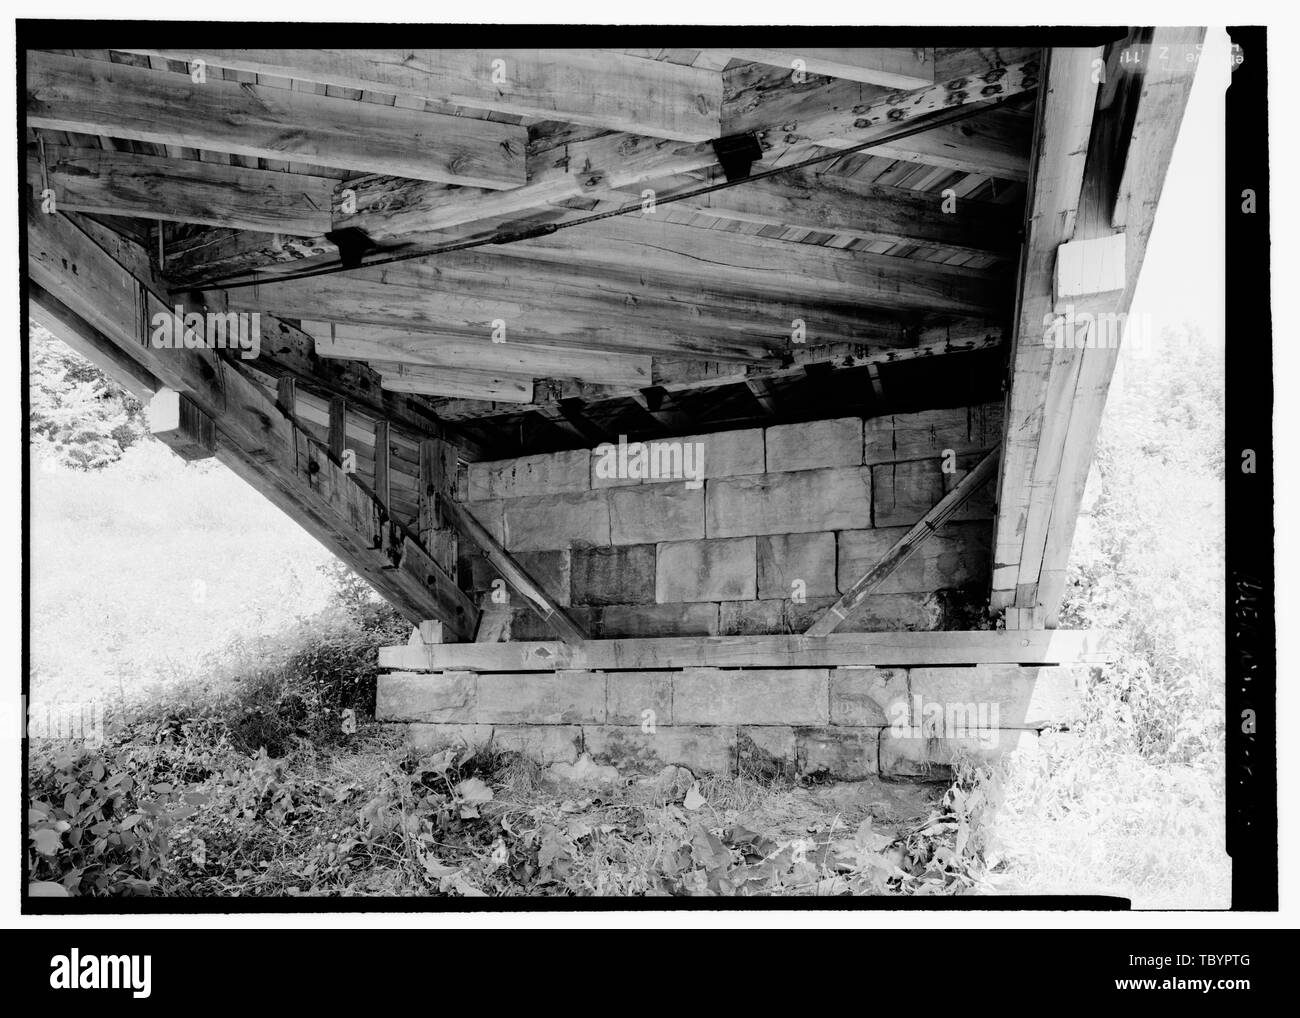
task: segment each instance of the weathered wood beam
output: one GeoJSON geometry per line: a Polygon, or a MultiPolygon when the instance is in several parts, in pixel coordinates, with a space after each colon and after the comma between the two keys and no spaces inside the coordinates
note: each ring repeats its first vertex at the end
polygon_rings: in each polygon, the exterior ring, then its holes
{"type": "MultiPolygon", "coordinates": [[[[1197,60],[1201,58],[1205,30],[1156,28],[1152,36],[1149,62],[1139,87],[1130,92],[1130,100],[1137,100],[1137,110],[1119,174],[1104,161],[1094,169],[1101,179],[1093,189],[1094,166],[1085,173],[1085,194],[1101,191],[1101,200],[1092,200],[1079,222],[1078,238],[1112,238],[1111,230],[1124,230],[1124,285],[1120,292],[1107,292],[1083,302],[1099,314],[1092,328],[1099,330],[1098,343],[1074,352],[1081,361],[1045,536],[1033,610],[1041,614],[1045,626],[1056,628],[1066,579],[1068,559],[1109,388],[1119,354],[1120,329],[1131,307],[1163,185],[1191,89],[1197,60]],[[1119,183],[1113,190],[1107,185],[1118,176],[1119,183]]],[[[1110,286],[1104,273],[1096,285],[1110,286]]]]}
{"type": "Polygon", "coordinates": [[[123,351],[105,334],[91,326],[59,299],[34,281],[28,281],[28,295],[31,321],[43,328],[83,357],[95,363],[107,376],[142,402],[147,403],[161,387],[161,383],[149,370],[123,351]]]}
{"type": "Polygon", "coordinates": [[[1113,651],[1113,636],[1104,630],[1061,630],[1024,632],[986,631],[887,632],[810,637],[805,635],[774,635],[588,640],[576,647],[554,642],[431,645],[380,648],[380,667],[426,671],[527,672],[569,668],[643,670],[701,667],[797,667],[969,665],[988,663],[1029,664],[1106,663],[1113,651]]]}
{"type": "Polygon", "coordinates": [[[780,164],[793,161],[801,144],[836,149],[851,148],[905,124],[974,103],[998,102],[1038,87],[1039,60],[1035,56],[1005,67],[985,69],[908,91],[888,91],[865,95],[857,83],[837,81],[803,89],[772,89],[769,82],[760,79],[753,90],[739,89],[724,112],[724,128],[729,134],[754,130],[764,148],[773,154],[764,156],[764,163],[780,164]]]}
{"type": "Polygon", "coordinates": [[[1044,344],[1044,322],[1049,321],[1053,303],[1052,283],[1056,249],[1072,236],[1079,203],[1097,90],[1093,61],[1101,58],[1101,49],[1050,49],[1045,58],[1044,82],[1036,113],[1036,136],[1014,331],[1011,374],[998,490],[992,582],[992,609],[999,610],[1014,604],[1026,520],[1033,489],[1034,468],[1047,409],[1047,383],[1052,367],[1053,351],[1044,344]]]}
{"type": "Polygon", "coordinates": [[[315,351],[319,357],[399,363],[453,369],[467,369],[532,377],[579,378],[596,383],[630,387],[651,382],[651,358],[645,355],[619,354],[513,342],[494,342],[486,337],[476,340],[385,328],[303,320],[302,328],[315,339],[315,351]]]}
{"type": "MultiPolygon", "coordinates": [[[[258,231],[309,236],[331,231],[330,206],[338,181],[330,178],[246,168],[222,163],[164,158],[106,149],[83,149],[47,144],[43,146],[45,171],[59,210],[120,215],[258,231]]],[[[28,162],[29,184],[42,179],[39,158],[28,162]]]]}
{"type": "Polygon", "coordinates": [[[454,498],[457,475],[457,450],[451,443],[436,439],[428,439],[419,444],[419,471],[417,493],[417,531],[421,544],[428,549],[435,562],[454,580],[457,575],[458,538],[454,525],[445,508],[447,503],[454,498]]]}
{"type": "Polygon", "coordinates": [[[1113,45],[1108,55],[1108,78],[1121,77],[1119,87],[1108,89],[1090,123],[1085,163],[1068,229],[1053,249],[1056,275],[1037,276],[1021,298],[1026,307],[1033,302],[1038,319],[1023,315],[1016,341],[1010,403],[1015,420],[1008,416],[1009,438],[1019,428],[1017,475],[1033,478],[1023,489],[1005,472],[1001,484],[1010,505],[1000,506],[996,532],[993,607],[1007,607],[1007,626],[1056,626],[1070,547],[1124,324],[1136,285],[1160,193],[1189,92],[1203,32],[1198,29],[1156,29],[1146,52],[1168,54],[1123,77],[1117,61],[1124,44],[1113,45]],[[1089,283],[1077,282],[1058,294],[1062,253],[1079,244],[1097,248],[1106,261],[1089,283]],[[1130,166],[1142,168],[1133,175],[1127,193],[1119,182],[1130,166]],[[1046,330],[1054,312],[1062,315],[1060,332],[1046,330]],[[1118,224],[1124,225],[1121,267],[1114,261],[1120,252],[1118,224]],[[1122,287],[1116,290],[1117,277],[1106,268],[1122,269],[1122,287]]]}
{"type": "MultiPolygon", "coordinates": [[[[954,212],[945,211],[945,196],[858,181],[838,174],[807,169],[676,202],[673,206],[725,220],[818,231],[875,242],[917,244],[982,255],[1008,255],[1016,249],[1018,224],[1012,209],[980,202],[956,200],[954,212]]],[[[686,190],[700,182],[686,178],[670,180],[667,194],[686,190]]],[[[769,245],[784,251],[778,242],[769,245]]]]}
{"type": "MultiPolygon", "coordinates": [[[[795,322],[802,322],[806,346],[845,342],[899,346],[906,341],[898,314],[862,306],[869,302],[928,311],[997,303],[1000,289],[984,286],[978,278],[961,278],[927,270],[905,259],[897,269],[863,262],[840,280],[810,290],[838,290],[842,299],[835,303],[814,292],[802,295],[766,292],[737,278],[726,287],[705,286],[681,273],[675,278],[636,275],[635,254],[626,271],[575,271],[558,256],[553,263],[460,252],[430,259],[287,281],[273,280],[224,292],[230,309],[271,311],[294,318],[376,326],[482,340],[504,325],[508,341],[630,354],[658,353],[715,360],[749,361],[785,355],[792,348],[795,322]],[[863,289],[849,302],[855,276],[863,289]]],[[[754,275],[786,288],[806,282],[775,257],[754,275]]]]}
{"type": "Polygon", "coordinates": [[[387,421],[379,420],[373,424],[374,444],[374,483],[373,488],[376,499],[385,511],[391,511],[391,449],[390,426],[387,421]]]}
{"type": "Polygon", "coordinates": [[[833,604],[824,611],[805,632],[808,637],[822,637],[830,635],[860,607],[873,590],[877,587],[945,524],[994,475],[998,456],[997,449],[987,454],[933,507],[833,604]]]}
{"type": "Polygon", "coordinates": [[[582,631],[554,601],[541,586],[495,538],[487,528],[483,526],[469,509],[448,496],[440,500],[441,510],[457,531],[479,550],[504,580],[524,597],[527,604],[540,618],[553,628],[564,643],[574,646],[581,645],[586,637],[582,631]]]}
{"type": "Polygon", "coordinates": [[[650,136],[697,142],[719,137],[723,78],[717,73],[665,62],[650,62],[606,51],[574,49],[310,50],[303,49],[205,50],[132,50],[188,63],[199,58],[217,67],[423,99],[427,101],[567,122],[650,136]]]}
{"type": "Polygon", "coordinates": [[[724,64],[731,59],[780,67],[790,72],[838,78],[895,89],[914,89],[931,85],[935,81],[933,51],[898,48],[827,48],[812,47],[800,49],[710,49],[710,55],[724,64]]]}
{"type": "Polygon", "coordinates": [[[957,123],[937,125],[930,130],[878,146],[870,153],[876,156],[933,166],[964,173],[982,175],[1010,181],[1028,180],[1030,134],[1019,116],[995,108],[957,123]]]}
{"type": "MultiPolygon", "coordinates": [[[[820,365],[833,369],[897,362],[993,349],[1002,343],[1001,329],[991,326],[981,334],[953,339],[930,340],[916,346],[865,353],[860,349],[847,349],[837,355],[820,358],[812,350],[793,367],[782,367],[772,362],[743,366],[694,362],[655,362],[654,373],[656,387],[661,387],[669,397],[731,385],[758,384],[770,402],[772,398],[768,392],[771,383],[804,375],[808,367],[820,365]],[[711,369],[703,373],[678,371],[678,367],[706,367],[711,369]]],[[[439,411],[447,420],[467,420],[528,409],[540,413],[559,425],[558,396],[546,395],[546,402],[495,408],[479,402],[440,406],[439,411]]],[[[604,400],[631,398],[639,402],[640,391],[612,388],[587,396],[587,403],[598,405],[604,400]]],[[[535,396],[542,395],[540,387],[535,387],[535,396]]],[[[777,412],[773,402],[770,413],[777,412]]],[[[578,438],[587,437],[575,431],[578,438]]]]}
{"type": "Polygon", "coordinates": [[[296,159],[326,166],[485,188],[516,188],[526,181],[524,156],[528,136],[525,128],[488,121],[441,115],[215,78],[197,84],[187,75],[32,51],[27,57],[26,108],[28,126],[272,159],[296,159]]]}
{"type": "Polygon", "coordinates": [[[147,255],[138,250],[122,263],[62,214],[48,215],[28,206],[28,272],[39,286],[61,295],[69,307],[145,367],[166,386],[182,394],[212,421],[218,457],[248,480],[362,574],[410,618],[440,618],[452,631],[468,638],[477,620],[477,609],[416,542],[399,530],[395,558],[383,553],[383,523],[378,503],[356,476],[344,472],[304,430],[278,407],[272,394],[245,375],[239,359],[207,347],[197,349],[160,345],[161,328],[170,325],[175,336],[185,330],[176,314],[205,313],[203,306],[161,298],[161,286],[147,271],[147,255]]]}
{"type": "Polygon", "coordinates": [[[534,387],[531,378],[481,370],[445,368],[377,361],[372,364],[380,373],[382,386],[385,390],[457,398],[476,399],[507,403],[529,403],[533,398],[534,387]]]}
{"type": "MultiPolygon", "coordinates": [[[[364,219],[340,218],[335,224],[361,226],[375,239],[461,227],[499,217],[519,217],[539,208],[680,174],[690,174],[718,165],[712,144],[685,145],[621,132],[572,139],[529,155],[528,184],[502,193],[450,194],[409,188],[399,209],[357,211],[364,219]]],[[[885,138],[919,119],[964,113],[967,104],[1002,100],[1038,87],[1038,60],[1033,58],[1010,66],[986,69],[910,92],[885,92],[862,101],[861,85],[837,81],[790,95],[782,93],[779,100],[769,87],[735,106],[738,112],[723,117],[722,134],[756,131],[765,150],[762,169],[791,164],[821,153],[824,148],[844,149],[885,138]]]]}

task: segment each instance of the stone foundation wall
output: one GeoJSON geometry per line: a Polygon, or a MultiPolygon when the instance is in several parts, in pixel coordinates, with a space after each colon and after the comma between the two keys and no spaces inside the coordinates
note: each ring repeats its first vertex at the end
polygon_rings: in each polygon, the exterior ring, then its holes
{"type": "Polygon", "coordinates": [[[700,771],[726,773],[749,770],[853,780],[875,775],[903,779],[944,779],[958,755],[987,760],[1036,744],[1041,729],[1077,718],[1087,666],[989,664],[964,667],[700,668],[642,671],[567,670],[523,673],[393,671],[379,676],[377,717],[407,724],[411,741],[422,748],[489,745],[522,752],[542,762],[573,762],[582,752],[624,770],[645,770],[674,764],[700,771]]]}
{"type": "MultiPolygon", "coordinates": [[[[801,632],[929,509],[1001,436],[1001,404],[869,419],[852,418],[689,436],[665,441],[699,444],[703,451],[703,483],[602,475],[601,454],[582,450],[471,464],[462,478],[460,495],[470,510],[592,638],[687,636],[801,632]]],[[[991,564],[993,489],[988,485],[958,516],[886,581],[842,631],[934,630],[969,626],[973,608],[985,600],[991,564]]],[[[500,579],[485,558],[463,551],[459,566],[460,584],[482,600],[496,588],[512,605],[509,640],[549,639],[553,634],[500,579]]]]}

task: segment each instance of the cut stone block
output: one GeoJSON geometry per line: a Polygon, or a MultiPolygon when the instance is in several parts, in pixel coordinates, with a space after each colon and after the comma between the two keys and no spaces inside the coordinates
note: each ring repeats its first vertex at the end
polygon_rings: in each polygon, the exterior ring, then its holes
{"type": "Polygon", "coordinates": [[[764,472],[764,446],[762,429],[745,429],[646,442],[646,470],[632,468],[631,459],[639,455],[639,443],[628,443],[624,467],[619,466],[618,445],[612,442],[613,457],[603,457],[599,448],[593,451],[591,462],[591,488],[616,487],[643,484],[684,483],[687,474],[700,479],[764,472]],[[628,475],[635,473],[645,476],[616,476],[621,472],[628,475]],[[649,476],[654,471],[660,476],[649,476]]]}
{"type": "Polygon", "coordinates": [[[379,675],[376,680],[376,719],[383,721],[453,722],[476,722],[477,676],[472,672],[455,671],[438,673],[395,672],[379,675]]]}
{"type": "Polygon", "coordinates": [[[638,544],[704,538],[704,520],[705,488],[689,489],[678,483],[668,484],[651,484],[608,489],[610,532],[613,544],[638,544]]]}
{"type": "MultiPolygon", "coordinates": [[[[801,604],[792,600],[728,601],[720,603],[719,632],[723,635],[755,635],[805,632],[838,598],[828,596],[809,599],[801,604]]],[[[941,600],[932,594],[905,593],[870,595],[848,620],[841,624],[836,632],[849,633],[901,631],[927,631],[942,628],[944,616],[941,600]]]]}
{"type": "Polygon", "coordinates": [[[610,763],[622,771],[655,771],[669,764],[685,767],[697,773],[731,774],[735,772],[737,732],[735,726],[709,726],[657,725],[653,732],[644,732],[640,726],[607,726],[586,726],[583,731],[586,751],[597,761],[610,763]]]}
{"type": "Polygon", "coordinates": [[[821,467],[854,466],[862,464],[863,442],[863,420],[855,417],[774,426],[766,429],[766,472],[770,473],[813,469],[821,467]]]}
{"type": "Polygon", "coordinates": [[[508,500],[504,505],[506,547],[512,551],[538,551],[577,547],[605,546],[610,544],[610,508],[604,491],[584,493],[528,497],[508,500]]]}
{"type": "Polygon", "coordinates": [[[504,501],[500,500],[468,501],[462,506],[500,543],[506,545],[506,535],[504,519],[504,501]]]}
{"type": "Polygon", "coordinates": [[[765,599],[790,599],[795,592],[795,581],[802,581],[802,592],[807,599],[836,594],[836,546],[834,532],[804,534],[786,534],[759,537],[756,541],[757,574],[757,597],[765,599]]]}
{"type": "Polygon", "coordinates": [[[906,669],[863,666],[834,668],[830,674],[830,723],[837,726],[880,727],[898,722],[910,724],[908,673],[906,669]]]}
{"type": "MultiPolygon", "coordinates": [[[[509,640],[517,642],[522,641],[552,641],[557,639],[557,630],[529,607],[520,607],[512,609],[509,640]]],[[[601,610],[577,606],[569,606],[564,609],[565,615],[587,635],[594,638],[595,634],[592,621],[592,613],[601,610]]]]}
{"type": "MultiPolygon", "coordinates": [[[[996,517],[996,480],[992,479],[972,495],[960,509],[949,518],[953,520],[973,520],[982,519],[991,520],[996,517]]],[[[953,489],[968,472],[976,466],[983,456],[977,455],[956,456],[955,464],[956,468],[953,473],[942,473],[945,494],[953,489]]]]}
{"type": "MultiPolygon", "coordinates": [[[[987,581],[991,561],[991,523],[984,521],[949,523],[923,544],[875,589],[874,594],[929,592],[987,581]]],[[[842,592],[853,584],[875,564],[910,528],[901,526],[880,529],[844,531],[838,535],[838,578],[842,592]]]]}
{"type": "Polygon", "coordinates": [[[899,734],[889,727],[880,731],[879,766],[881,776],[902,779],[943,782],[951,780],[953,764],[961,758],[978,763],[992,763],[1014,752],[1035,750],[1037,737],[1032,731],[1003,729],[987,733],[984,737],[960,739],[930,738],[923,735],[899,734]]]}
{"type": "Polygon", "coordinates": [[[498,461],[476,462],[469,465],[469,497],[473,499],[510,498],[587,491],[590,487],[590,451],[583,449],[529,456],[498,461]]]}
{"type": "Polygon", "coordinates": [[[863,467],[842,467],[718,479],[706,484],[707,535],[711,538],[754,535],[803,533],[864,527],[869,524],[871,507],[871,469],[863,467]]]}
{"type": "Polygon", "coordinates": [[[705,668],[689,668],[673,675],[673,713],[676,724],[775,724],[808,725],[826,724],[828,720],[829,674],[827,669],[762,669],[728,670],[705,668]]]}
{"type": "Polygon", "coordinates": [[[493,748],[500,750],[517,752],[528,758],[544,764],[559,762],[572,763],[579,757],[582,744],[582,728],[575,725],[498,725],[493,728],[493,748]]]}
{"type": "Polygon", "coordinates": [[[655,578],[655,600],[660,603],[668,603],[754,599],[756,590],[755,538],[742,538],[661,543],[657,547],[657,562],[655,578]]]}
{"type": "Polygon", "coordinates": [[[552,673],[483,673],[478,675],[478,694],[475,720],[480,723],[550,725],[604,721],[606,693],[603,673],[575,670],[552,673]]]}
{"type": "Polygon", "coordinates": [[[672,725],[672,673],[667,671],[643,671],[639,672],[610,672],[606,674],[607,706],[607,722],[611,725],[672,725]]]}
{"type": "Polygon", "coordinates": [[[999,402],[972,407],[929,411],[910,414],[886,415],[868,420],[864,424],[864,463],[876,464],[942,456],[944,449],[953,449],[957,454],[983,452],[996,447],[1002,440],[1003,404],[999,402]]]}
{"type": "Polygon", "coordinates": [[[1034,729],[1075,722],[1081,717],[1087,669],[1070,666],[1032,666],[983,664],[969,667],[925,667],[910,669],[910,697],[913,724],[937,728],[936,735],[954,737],[971,730],[998,729],[1034,729]]]}
{"type": "Polygon", "coordinates": [[[655,601],[656,569],[656,550],[654,545],[632,545],[572,550],[571,556],[571,602],[580,605],[641,604],[655,601]]]}
{"type": "Polygon", "coordinates": [[[795,733],[800,774],[821,775],[837,780],[850,781],[867,779],[878,774],[879,728],[850,728],[798,728],[795,733]]]}
{"type": "MultiPolygon", "coordinates": [[[[559,606],[570,605],[570,551],[560,550],[516,553],[514,557],[519,564],[559,606]]],[[[467,542],[461,542],[461,580],[468,583],[468,590],[475,593],[490,593],[495,580],[502,579],[501,575],[484,555],[467,549],[467,542]]],[[[509,604],[517,608],[526,603],[526,599],[505,582],[504,588],[509,598],[509,604]]]]}
{"type": "Polygon", "coordinates": [[[945,491],[939,460],[915,460],[872,467],[873,519],[875,528],[915,524],[941,500],[945,491]]]}
{"type": "Polygon", "coordinates": [[[475,750],[487,747],[492,743],[493,726],[472,724],[414,723],[407,726],[406,742],[413,748],[420,752],[428,753],[450,748],[475,750]]]}
{"type": "Polygon", "coordinates": [[[599,620],[594,619],[588,632],[606,639],[652,637],[717,635],[719,631],[718,604],[710,602],[680,604],[612,605],[591,610],[600,614],[599,620]]]}
{"type": "Polygon", "coordinates": [[[782,725],[740,726],[737,736],[737,760],[738,770],[741,774],[766,780],[782,777],[791,778],[797,774],[798,755],[794,727],[782,725]]]}
{"type": "Polygon", "coordinates": [[[556,551],[520,552],[515,556],[520,566],[535,580],[540,584],[544,592],[548,595],[560,606],[570,605],[571,577],[571,566],[570,551],[566,549],[556,551]]]}

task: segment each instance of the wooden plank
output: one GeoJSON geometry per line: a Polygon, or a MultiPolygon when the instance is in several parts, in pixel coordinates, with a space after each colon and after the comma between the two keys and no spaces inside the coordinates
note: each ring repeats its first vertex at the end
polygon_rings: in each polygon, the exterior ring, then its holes
{"type": "Polygon", "coordinates": [[[933,84],[935,77],[932,51],[898,48],[857,48],[851,47],[823,48],[814,47],[799,49],[768,49],[760,48],[709,50],[714,59],[747,61],[780,67],[789,71],[840,78],[895,89],[913,89],[933,84]]]}
{"type": "Polygon", "coordinates": [[[525,182],[524,154],[528,139],[525,128],[468,118],[445,116],[215,78],[199,85],[185,75],[32,51],[27,60],[27,122],[30,127],[114,137],[271,159],[296,159],[328,166],[485,188],[517,187],[525,182]]]}
{"type": "Polygon", "coordinates": [[[533,398],[533,386],[530,379],[520,376],[511,376],[494,372],[426,367],[399,363],[375,362],[374,366],[380,371],[381,385],[385,390],[510,403],[529,403],[533,398]]]}
{"type": "Polygon", "coordinates": [[[148,275],[146,256],[127,241],[119,241],[128,262],[146,266],[139,277],[63,215],[47,215],[28,209],[28,270],[37,284],[66,298],[69,306],[172,389],[181,393],[213,421],[218,457],[351,564],[410,617],[439,617],[455,632],[467,637],[476,622],[477,608],[409,537],[395,562],[383,553],[378,503],[353,474],[345,474],[301,428],[277,407],[271,393],[245,375],[242,361],[209,348],[157,348],[150,323],[170,318],[179,304],[182,314],[203,313],[203,306],[173,298],[164,300],[156,280],[148,275]]]}
{"type": "MultiPolygon", "coordinates": [[[[961,304],[994,302],[997,293],[973,280],[951,280],[914,275],[908,266],[877,271],[872,266],[857,274],[871,290],[857,296],[852,304],[814,304],[810,298],[702,288],[697,280],[641,277],[631,273],[595,270],[575,274],[571,265],[482,256],[469,260],[446,255],[431,260],[355,270],[344,275],[277,281],[225,291],[230,309],[269,311],[293,318],[363,324],[482,340],[490,339],[498,321],[506,325],[508,341],[635,354],[659,353],[713,360],[751,361],[784,354],[791,347],[792,322],[803,321],[808,348],[841,341],[873,345],[905,345],[896,309],[902,303],[925,309],[942,302],[961,304]],[[868,299],[886,306],[894,301],[895,312],[862,308],[868,299]],[[897,280],[902,293],[891,296],[890,286],[897,280]]],[[[777,278],[781,270],[773,264],[763,276],[777,278]]],[[[783,282],[788,288],[794,281],[787,266],[783,282]]]]}
{"type": "Polygon", "coordinates": [[[651,357],[512,342],[495,343],[486,337],[476,340],[377,327],[305,320],[301,322],[303,330],[314,337],[316,354],[322,357],[399,363],[454,369],[468,369],[544,378],[581,378],[590,382],[631,387],[651,383],[651,357]]]}
{"type": "Polygon", "coordinates": [[[875,147],[870,151],[876,156],[1012,181],[1026,181],[1028,177],[1030,135],[1019,117],[997,108],[957,123],[938,125],[927,131],[875,147]]]}
{"type": "Polygon", "coordinates": [[[426,101],[554,120],[658,137],[698,142],[719,136],[723,78],[718,73],[669,63],[644,61],[607,51],[514,49],[228,50],[138,50],[186,62],[199,58],[215,66],[419,98],[426,101]]]}
{"type": "Polygon", "coordinates": [[[298,409],[295,380],[292,376],[286,375],[280,377],[277,381],[277,393],[276,402],[278,407],[287,414],[296,414],[298,409]]]}
{"type": "MultiPolygon", "coordinates": [[[[102,149],[79,149],[45,144],[45,170],[60,210],[122,215],[250,230],[307,235],[327,233],[331,228],[330,205],[337,181],[330,178],[253,169],[221,163],[177,160],[102,149]]],[[[39,166],[29,162],[29,182],[39,179],[39,166]]]]}
{"type": "Polygon", "coordinates": [[[391,468],[390,463],[391,453],[390,426],[387,421],[379,420],[374,423],[374,494],[379,503],[385,510],[389,510],[392,502],[390,489],[391,485],[391,468]]]}
{"type": "MultiPolygon", "coordinates": [[[[1005,208],[976,201],[959,201],[956,214],[943,212],[944,196],[860,181],[837,174],[809,169],[758,181],[675,203],[676,207],[735,222],[745,222],[814,230],[871,241],[926,244],[950,250],[986,254],[1006,254],[1015,248],[1017,224],[1005,208]]],[[[685,190],[698,182],[680,178],[673,181],[671,192],[685,190]]]]}
{"type": "Polygon", "coordinates": [[[330,455],[338,463],[342,464],[347,443],[347,403],[342,397],[335,397],[330,400],[329,409],[328,444],[330,455]]]}
{"type": "Polygon", "coordinates": [[[416,530],[421,544],[428,549],[432,558],[454,581],[457,577],[458,561],[458,534],[449,517],[445,507],[454,497],[457,473],[457,456],[455,447],[449,443],[438,439],[421,441],[419,448],[419,473],[417,485],[417,521],[416,530]]]}
{"type": "Polygon", "coordinates": [[[524,642],[380,648],[379,667],[423,671],[530,672],[574,668],[629,671],[702,667],[810,668],[863,665],[888,666],[1105,663],[1115,646],[1109,633],[1098,630],[1062,630],[1017,632],[991,631],[883,632],[812,637],[801,635],[767,635],[589,640],[576,647],[554,642],[524,642]]]}
{"type": "Polygon", "coordinates": [[[870,569],[861,577],[808,628],[807,635],[811,637],[824,637],[834,632],[890,574],[952,517],[994,474],[999,453],[995,450],[990,452],[970,471],[870,569]]]}

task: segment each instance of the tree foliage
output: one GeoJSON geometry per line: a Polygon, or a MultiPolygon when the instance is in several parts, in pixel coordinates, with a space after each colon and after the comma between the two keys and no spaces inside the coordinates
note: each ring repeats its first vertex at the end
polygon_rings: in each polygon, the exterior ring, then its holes
{"type": "Polygon", "coordinates": [[[30,331],[29,381],[30,385],[29,436],[37,459],[80,470],[99,469],[119,459],[124,451],[148,433],[142,404],[88,361],[35,324],[30,331]]]}

